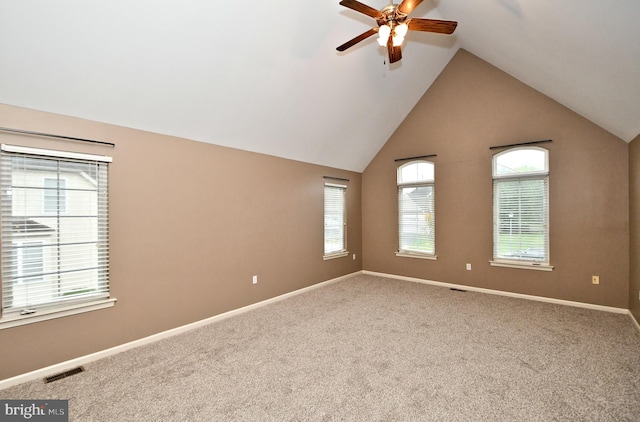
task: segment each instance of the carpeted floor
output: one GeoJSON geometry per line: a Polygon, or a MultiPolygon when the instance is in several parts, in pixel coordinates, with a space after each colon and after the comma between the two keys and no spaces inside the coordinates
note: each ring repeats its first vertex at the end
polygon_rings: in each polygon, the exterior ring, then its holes
{"type": "Polygon", "coordinates": [[[70,421],[268,421],[273,420],[432,421],[640,421],[640,337],[629,316],[432,286],[365,275],[359,275],[183,334],[85,365],[86,372],[52,383],[32,382],[0,391],[3,399],[69,399],[70,421]]]}

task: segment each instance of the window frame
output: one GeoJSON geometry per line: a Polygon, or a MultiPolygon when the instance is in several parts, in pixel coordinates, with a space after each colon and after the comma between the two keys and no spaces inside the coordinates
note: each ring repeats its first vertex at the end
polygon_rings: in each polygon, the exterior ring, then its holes
{"type": "MultiPolygon", "coordinates": [[[[549,212],[549,149],[533,146],[518,146],[501,151],[492,157],[492,220],[492,258],[489,263],[493,266],[550,271],[554,268],[550,263],[550,244],[549,239],[550,235],[549,212]],[[541,223],[543,236],[542,245],[544,256],[543,260],[525,257],[527,250],[534,249],[538,251],[539,247],[520,249],[520,254],[512,257],[499,256],[498,251],[500,240],[500,229],[501,225],[500,212],[497,208],[500,199],[497,195],[498,185],[502,183],[517,182],[521,185],[521,182],[540,181],[544,196],[539,212],[543,212],[543,219],[541,223]],[[543,168],[521,171],[505,172],[498,172],[498,160],[504,156],[519,151],[535,151],[544,153],[543,168]]],[[[518,206],[522,204],[522,196],[518,196],[518,206]]],[[[510,221],[509,235],[513,234],[510,221]]],[[[517,235],[523,235],[519,228],[517,235]]],[[[518,224],[523,224],[521,220],[518,224]]]]}
{"type": "MultiPolygon", "coordinates": [[[[323,206],[323,242],[324,246],[323,251],[323,259],[326,260],[348,256],[349,253],[347,247],[347,202],[346,198],[347,192],[347,185],[331,183],[325,182],[323,190],[323,206]],[[328,190],[331,191],[340,192],[342,199],[341,206],[342,210],[339,214],[342,219],[340,232],[341,236],[340,242],[341,246],[335,249],[327,249],[328,236],[329,238],[331,236],[328,230],[331,228],[327,225],[327,220],[330,216],[328,213],[328,208],[332,205],[328,203],[328,198],[327,194],[328,190]]],[[[335,216],[335,211],[330,215],[335,216]]]]}
{"type": "MultiPolygon", "coordinates": [[[[44,301],[24,302],[18,304],[2,301],[0,308],[0,330],[22,325],[110,307],[115,304],[116,299],[111,296],[109,273],[108,216],[108,174],[112,157],[2,144],[0,148],[0,165],[2,169],[2,238],[0,243],[3,260],[0,292],[13,296],[15,287],[29,285],[31,281],[21,280],[22,270],[11,265],[19,265],[22,243],[40,243],[44,249],[42,254],[43,280],[32,282],[43,284],[53,274],[58,278],[70,270],[84,274],[84,267],[60,267],[53,273],[46,267],[49,253],[55,253],[55,248],[72,247],[78,240],[74,237],[61,244],[47,240],[46,236],[55,236],[60,243],[60,233],[75,236],[83,231],[69,231],[61,226],[56,229],[50,227],[48,222],[51,218],[58,221],[62,218],[79,218],[69,214],[70,203],[65,191],[65,207],[53,213],[45,212],[45,176],[40,175],[41,186],[35,183],[38,176],[29,174],[31,164],[14,168],[16,157],[37,165],[38,170],[44,171],[55,162],[59,173],[60,163],[69,166],[78,165],[78,180],[88,180],[81,166],[96,166],[95,187],[83,191],[94,192],[95,222],[95,232],[86,241],[97,245],[95,255],[89,252],[90,263],[95,266],[92,282],[99,286],[94,292],[78,291],[60,292],[44,301]],[[15,185],[14,176],[19,171],[36,178],[27,179],[20,185],[15,185]],[[23,201],[24,211],[15,214],[14,203],[16,197],[23,201]],[[5,287],[6,282],[11,282],[13,287],[5,287]],[[35,194],[25,195],[30,189],[35,194]],[[42,169],[37,160],[42,160],[42,169]],[[43,191],[38,195],[38,188],[43,191]]],[[[77,262],[76,254],[63,258],[64,262],[77,262]]],[[[53,288],[44,286],[39,292],[46,293],[54,292],[53,288]]],[[[80,284],[88,284],[83,275],[80,284]]],[[[64,190],[71,189],[66,180],[64,190]]]]}
{"type": "Polygon", "coordinates": [[[435,162],[419,159],[406,162],[397,168],[396,179],[397,190],[398,248],[395,253],[397,257],[404,257],[435,260],[437,259],[436,250],[436,239],[435,194],[435,162]],[[428,203],[431,209],[431,222],[427,224],[431,225],[431,232],[425,240],[433,244],[432,251],[423,251],[416,249],[411,249],[406,247],[406,240],[403,236],[402,224],[403,220],[403,210],[402,191],[408,188],[431,188],[431,198],[428,203]],[[403,171],[409,167],[418,165],[425,164],[430,167],[429,175],[420,178],[418,168],[416,168],[416,178],[407,180],[403,180],[403,171]]]}

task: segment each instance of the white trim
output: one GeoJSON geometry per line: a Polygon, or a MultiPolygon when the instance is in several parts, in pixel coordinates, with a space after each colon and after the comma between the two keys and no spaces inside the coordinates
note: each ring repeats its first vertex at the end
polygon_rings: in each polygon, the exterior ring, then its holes
{"type": "Polygon", "coordinates": [[[394,275],[363,270],[363,274],[389,278],[449,288],[453,288],[502,296],[531,300],[542,302],[595,310],[621,314],[625,314],[629,313],[629,309],[571,301],[544,297],[503,291],[456,284],[403,276],[394,275]]]}
{"type": "Polygon", "coordinates": [[[628,310],[628,313],[630,317],[638,331],[640,334],[640,323],[636,320],[634,316],[630,310],[628,310]]]}
{"type": "Polygon", "coordinates": [[[112,162],[112,157],[89,154],[43,149],[26,147],[6,144],[2,144],[1,147],[2,151],[17,153],[37,155],[50,156],[61,158],[66,158],[84,160],[106,162],[112,162]]]}
{"type": "Polygon", "coordinates": [[[501,261],[491,260],[489,262],[491,266],[511,268],[524,269],[543,271],[552,271],[554,267],[550,265],[541,263],[534,263],[510,261],[501,261]]]}
{"type": "Polygon", "coordinates": [[[338,251],[340,252],[335,252],[329,253],[323,256],[323,260],[329,260],[337,258],[344,257],[349,255],[349,251],[338,251]]]}
{"type": "Polygon", "coordinates": [[[35,313],[27,315],[23,315],[15,314],[0,318],[0,330],[39,322],[59,318],[78,314],[108,308],[114,306],[117,299],[112,298],[100,299],[93,301],[80,303],[64,306],[60,306],[50,309],[40,309],[35,313]]]}
{"type": "Polygon", "coordinates": [[[2,380],[0,380],[0,390],[58,373],[107,357],[141,346],[155,342],[167,338],[229,318],[264,306],[273,303],[340,281],[347,279],[362,273],[362,271],[352,273],[322,282],[272,298],[230,311],[208,318],[165,331],[104,350],[56,364],[2,380]]]}
{"type": "Polygon", "coordinates": [[[424,254],[407,252],[403,251],[396,251],[395,254],[398,257],[414,258],[432,260],[437,260],[437,256],[435,255],[428,255],[424,254]]]}

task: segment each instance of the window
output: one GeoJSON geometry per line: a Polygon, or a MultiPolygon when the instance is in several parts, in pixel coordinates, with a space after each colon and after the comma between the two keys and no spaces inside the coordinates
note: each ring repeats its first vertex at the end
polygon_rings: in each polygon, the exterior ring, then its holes
{"type": "Polygon", "coordinates": [[[109,298],[108,255],[108,237],[107,166],[111,159],[106,157],[2,145],[0,183],[1,187],[2,307],[1,324],[6,325],[22,319],[90,306],[109,298]]]}
{"type": "Polygon", "coordinates": [[[329,184],[325,184],[324,189],[324,253],[325,259],[349,255],[346,249],[346,211],[345,200],[347,187],[343,185],[329,184]]]}
{"type": "Polygon", "coordinates": [[[548,160],[548,150],[536,147],[522,147],[508,150],[495,155],[493,159],[493,258],[492,265],[500,265],[549,269],[549,229],[548,218],[549,211],[548,188],[549,181],[548,160]]]}
{"type": "Polygon", "coordinates": [[[426,258],[435,258],[435,231],[434,194],[434,163],[427,161],[412,161],[399,167],[397,173],[399,224],[399,249],[396,255],[426,258]]]}

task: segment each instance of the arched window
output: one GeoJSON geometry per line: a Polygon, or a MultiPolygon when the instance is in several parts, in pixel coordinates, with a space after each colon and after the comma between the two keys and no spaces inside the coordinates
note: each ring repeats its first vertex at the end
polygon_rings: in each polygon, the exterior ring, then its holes
{"type": "Polygon", "coordinates": [[[402,256],[435,257],[435,244],[434,181],[434,163],[420,160],[408,162],[398,168],[397,176],[399,222],[399,249],[397,254],[402,256]]]}
{"type": "Polygon", "coordinates": [[[507,150],[495,155],[493,161],[493,264],[508,263],[521,266],[536,266],[549,267],[549,197],[548,193],[549,179],[548,150],[537,147],[520,147],[507,150]]]}

